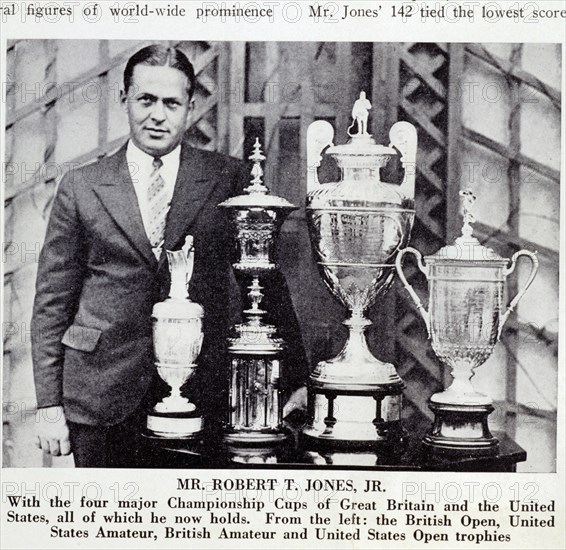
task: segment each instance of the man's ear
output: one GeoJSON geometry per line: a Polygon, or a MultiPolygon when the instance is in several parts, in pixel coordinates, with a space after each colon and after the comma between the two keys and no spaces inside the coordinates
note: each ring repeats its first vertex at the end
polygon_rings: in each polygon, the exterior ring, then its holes
{"type": "Polygon", "coordinates": [[[120,102],[121,106],[124,111],[127,111],[127,106],[128,96],[126,92],[122,89],[120,92],[120,102]]]}
{"type": "Polygon", "coordinates": [[[195,108],[195,98],[192,98],[189,103],[186,120],[185,125],[185,131],[188,130],[192,123],[192,119],[195,108]]]}

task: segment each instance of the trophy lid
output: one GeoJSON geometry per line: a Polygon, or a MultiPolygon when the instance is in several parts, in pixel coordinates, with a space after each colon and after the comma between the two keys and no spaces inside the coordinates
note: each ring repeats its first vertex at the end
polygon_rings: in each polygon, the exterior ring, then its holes
{"type": "Polygon", "coordinates": [[[472,213],[473,206],[476,200],[476,196],[468,189],[460,192],[460,195],[463,199],[463,220],[462,235],[455,240],[454,244],[445,246],[433,255],[426,257],[427,262],[435,262],[440,263],[444,261],[452,262],[455,261],[507,263],[508,260],[496,253],[493,249],[483,246],[473,234],[473,229],[471,224],[475,222],[475,218],[472,213]]]}
{"type": "Polygon", "coordinates": [[[364,135],[351,135],[351,139],[346,144],[330,146],[327,150],[327,154],[337,156],[337,155],[354,156],[393,156],[397,154],[394,148],[378,144],[370,134],[364,135]]]}
{"type": "Polygon", "coordinates": [[[285,199],[274,195],[270,195],[268,189],[264,184],[262,180],[264,173],[260,163],[266,159],[261,150],[261,145],[258,138],[256,139],[253,153],[248,158],[254,162],[251,172],[252,178],[249,185],[244,190],[243,194],[230,198],[219,204],[222,207],[236,209],[266,208],[292,211],[298,208],[285,199]]]}

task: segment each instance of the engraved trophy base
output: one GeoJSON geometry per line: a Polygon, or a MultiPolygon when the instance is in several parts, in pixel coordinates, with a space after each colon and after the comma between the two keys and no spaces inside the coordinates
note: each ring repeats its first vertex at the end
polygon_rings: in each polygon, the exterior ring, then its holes
{"type": "Polygon", "coordinates": [[[483,404],[465,405],[446,403],[441,403],[430,400],[429,407],[435,414],[434,424],[431,430],[424,438],[423,442],[433,453],[447,456],[467,454],[473,456],[492,456],[497,454],[499,449],[499,441],[490,433],[488,425],[488,416],[495,409],[491,403],[483,404]]]}
{"type": "Polygon", "coordinates": [[[350,449],[399,444],[403,438],[403,430],[400,417],[401,413],[402,391],[405,386],[402,382],[374,389],[331,389],[326,386],[318,386],[311,380],[309,403],[309,417],[312,421],[302,430],[301,437],[309,448],[345,448],[350,449]]]}
{"type": "Polygon", "coordinates": [[[194,405],[192,412],[160,412],[154,409],[147,417],[147,429],[150,434],[154,436],[166,439],[197,439],[203,430],[203,419],[198,412],[194,411],[194,405]]]}

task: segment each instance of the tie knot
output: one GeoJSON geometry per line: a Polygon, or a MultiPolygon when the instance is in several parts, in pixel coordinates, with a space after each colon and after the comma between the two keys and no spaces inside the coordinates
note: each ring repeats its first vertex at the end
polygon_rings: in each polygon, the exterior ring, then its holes
{"type": "Polygon", "coordinates": [[[159,157],[154,157],[152,164],[154,169],[157,170],[158,170],[162,167],[163,163],[162,159],[159,157]]]}

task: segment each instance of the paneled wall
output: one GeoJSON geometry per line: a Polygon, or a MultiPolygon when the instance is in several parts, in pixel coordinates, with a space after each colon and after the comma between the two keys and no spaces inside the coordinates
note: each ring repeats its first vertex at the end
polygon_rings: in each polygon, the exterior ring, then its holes
{"type": "MultiPolygon", "coordinates": [[[[477,229],[480,239],[508,258],[521,247],[539,251],[541,273],[508,324],[494,354],[477,372],[477,385],[498,400],[493,425],[505,430],[529,451],[529,460],[523,469],[553,471],[555,450],[558,316],[558,281],[561,66],[560,48],[552,45],[498,45],[337,43],[183,42],[178,44],[189,56],[197,68],[196,108],[188,134],[196,145],[246,158],[257,136],[267,152],[266,181],[273,191],[301,207],[306,193],[305,139],[311,121],[324,118],[335,126],[337,143],[345,142],[351,106],[362,89],[372,98],[371,131],[381,143],[387,143],[389,127],[397,120],[410,120],[418,128],[417,216],[411,244],[428,255],[458,236],[461,225],[458,192],[469,186],[477,194],[477,229]]],[[[29,346],[29,324],[37,260],[56,183],[64,171],[76,163],[92,160],[117,148],[127,136],[127,121],[118,102],[123,65],[145,41],[16,41],[8,45],[5,214],[4,347],[4,464],[21,466],[52,465],[33,449],[34,397],[29,346]]],[[[375,326],[368,333],[371,349],[382,359],[393,360],[407,383],[405,415],[408,428],[416,417],[430,416],[426,400],[451,379],[431,351],[422,322],[399,283],[370,313],[375,326]]],[[[344,342],[343,311],[324,288],[313,262],[302,208],[284,224],[279,260],[291,290],[312,364],[337,352],[344,342]]],[[[518,276],[509,278],[509,294],[514,294],[525,278],[525,266],[518,266],[518,276]]],[[[409,268],[410,277],[422,296],[426,296],[426,281],[409,268]]],[[[323,166],[322,180],[335,178],[333,167],[323,166]]],[[[69,459],[54,459],[53,466],[70,465],[69,459]]]]}

